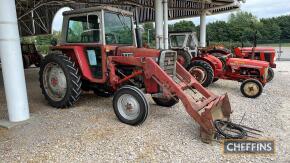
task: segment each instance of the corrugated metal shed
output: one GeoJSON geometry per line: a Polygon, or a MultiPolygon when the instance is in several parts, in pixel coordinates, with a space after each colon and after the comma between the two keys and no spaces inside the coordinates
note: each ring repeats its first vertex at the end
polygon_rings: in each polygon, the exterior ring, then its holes
{"type": "MultiPolygon", "coordinates": [[[[138,7],[139,17],[139,21],[142,22],[154,21],[155,17],[154,4],[154,0],[61,0],[57,1],[53,0],[16,0],[17,11],[19,27],[21,36],[25,36],[46,34],[51,33],[51,28],[53,19],[55,14],[60,8],[65,7],[70,7],[74,9],[93,6],[100,5],[109,5],[125,9],[131,11],[135,11],[135,8],[138,7]]],[[[209,14],[216,14],[231,11],[240,8],[240,0],[169,0],[169,19],[176,19],[192,17],[199,16],[203,10],[207,10],[209,14]]]]}

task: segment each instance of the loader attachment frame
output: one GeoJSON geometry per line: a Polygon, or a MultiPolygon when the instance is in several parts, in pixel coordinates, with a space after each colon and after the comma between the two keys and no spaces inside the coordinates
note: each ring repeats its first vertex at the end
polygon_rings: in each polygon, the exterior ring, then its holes
{"type": "Polygon", "coordinates": [[[145,61],[143,65],[144,72],[146,79],[154,79],[159,85],[162,89],[170,93],[172,97],[178,97],[182,102],[187,112],[200,126],[200,135],[203,142],[210,143],[213,138],[216,131],[213,122],[216,120],[224,120],[228,121],[230,117],[231,112],[231,108],[228,97],[227,95],[219,96],[216,95],[206,89],[194,78],[176,61],[176,74],[172,76],[166,72],[167,69],[157,64],[156,61],[151,58],[145,58],[145,61]]]}

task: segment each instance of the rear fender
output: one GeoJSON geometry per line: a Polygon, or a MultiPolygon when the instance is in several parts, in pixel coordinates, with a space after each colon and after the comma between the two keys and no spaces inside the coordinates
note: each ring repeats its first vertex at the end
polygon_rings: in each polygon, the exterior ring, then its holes
{"type": "Polygon", "coordinates": [[[70,57],[76,63],[78,67],[81,71],[82,77],[87,80],[91,81],[95,81],[96,80],[93,76],[90,69],[89,65],[88,60],[85,53],[84,54],[84,50],[82,46],[57,46],[50,49],[53,51],[59,51],[64,54],[70,57]]]}
{"type": "Polygon", "coordinates": [[[216,76],[218,72],[222,71],[223,67],[223,64],[222,63],[218,58],[211,55],[205,55],[201,57],[194,57],[192,60],[192,62],[198,60],[202,60],[210,64],[214,71],[215,75],[216,76]]]}

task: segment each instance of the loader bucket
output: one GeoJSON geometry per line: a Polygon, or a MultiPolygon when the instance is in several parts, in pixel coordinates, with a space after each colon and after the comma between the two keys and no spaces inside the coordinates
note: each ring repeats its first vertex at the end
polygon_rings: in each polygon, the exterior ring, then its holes
{"type": "Polygon", "coordinates": [[[213,138],[214,140],[214,135],[216,132],[215,128],[214,127],[213,122],[217,120],[229,121],[230,119],[230,114],[232,113],[230,104],[229,99],[227,94],[226,94],[222,96],[219,96],[216,100],[212,101],[209,105],[205,107],[205,111],[201,114],[202,118],[203,119],[207,121],[204,123],[210,123],[210,129],[205,129],[202,127],[200,128],[200,132],[201,140],[206,143],[210,143],[213,138]]]}

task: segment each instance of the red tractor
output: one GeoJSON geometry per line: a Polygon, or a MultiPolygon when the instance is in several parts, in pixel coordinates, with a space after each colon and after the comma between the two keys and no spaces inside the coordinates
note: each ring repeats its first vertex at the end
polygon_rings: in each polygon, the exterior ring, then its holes
{"type": "Polygon", "coordinates": [[[191,32],[181,32],[176,33],[170,33],[169,35],[170,45],[171,49],[176,51],[178,55],[178,59],[179,63],[183,65],[203,86],[208,87],[212,82],[216,82],[218,79],[233,80],[243,82],[240,89],[243,95],[250,98],[255,98],[261,95],[263,91],[263,87],[267,82],[267,77],[269,66],[270,65],[266,62],[247,59],[232,58],[232,54],[224,49],[222,54],[217,51],[208,53],[207,50],[202,49],[198,50],[197,48],[198,44],[197,38],[195,33],[191,32]]]}
{"type": "Polygon", "coordinates": [[[113,102],[113,107],[116,115],[121,122],[131,125],[139,125],[145,121],[149,113],[149,106],[145,94],[150,94],[157,105],[168,107],[175,105],[180,99],[188,113],[201,127],[201,137],[204,142],[210,142],[217,130],[214,125],[221,119],[228,121],[231,113],[231,108],[227,95],[222,96],[218,96],[207,90],[190,75],[177,61],[177,57],[176,52],[168,50],[161,51],[154,49],[138,48],[136,45],[136,33],[134,29],[133,18],[133,13],[110,7],[99,6],[99,7],[88,8],[70,11],[64,13],[64,21],[62,33],[62,38],[60,44],[52,47],[49,55],[47,55],[41,64],[39,75],[40,75],[40,84],[43,94],[51,106],[58,108],[67,108],[72,106],[79,98],[83,89],[101,92],[106,95],[114,93],[113,102]]]}
{"type": "MultiPolygon", "coordinates": [[[[259,60],[268,62],[270,66],[268,70],[268,76],[267,81],[270,82],[274,77],[274,72],[272,68],[276,68],[275,60],[276,54],[275,50],[274,48],[266,47],[247,47],[239,48],[241,47],[238,47],[234,48],[234,53],[232,57],[237,58],[241,58],[255,60],[259,60]]],[[[208,53],[213,55],[217,57],[221,57],[222,55],[226,55],[231,54],[231,51],[225,48],[214,48],[210,50],[209,49],[208,53]]]]}
{"type": "Polygon", "coordinates": [[[205,87],[209,86],[212,82],[216,82],[219,79],[232,80],[242,82],[240,89],[242,93],[245,97],[251,98],[255,98],[261,95],[263,88],[267,82],[267,79],[269,64],[268,62],[251,60],[247,59],[233,58],[230,57],[231,54],[221,56],[219,58],[214,56],[207,53],[202,53],[192,59],[191,64],[187,68],[190,73],[205,87]]]}

